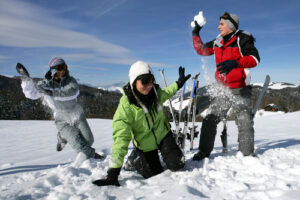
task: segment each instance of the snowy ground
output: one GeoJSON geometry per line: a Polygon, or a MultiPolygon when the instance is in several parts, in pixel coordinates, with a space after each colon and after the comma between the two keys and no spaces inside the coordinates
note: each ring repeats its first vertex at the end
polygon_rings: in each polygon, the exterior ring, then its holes
{"type": "MultiPolygon", "coordinates": [[[[105,177],[109,162],[112,140],[111,135],[112,131],[111,120],[89,119],[89,123],[95,136],[95,146],[97,151],[108,155],[104,161],[89,160],[84,162],[79,169],[71,166],[76,156],[75,152],[68,146],[61,152],[56,152],[56,130],[53,121],[0,121],[0,199],[52,199],[70,199],[74,200],[83,199],[120,199],[124,200],[145,199],[162,199],[166,200],[185,199],[232,199],[257,199],[261,200],[268,199],[276,200],[299,199],[300,193],[300,112],[290,113],[259,113],[255,121],[256,138],[255,145],[257,157],[243,157],[237,150],[237,130],[234,122],[229,122],[228,126],[229,138],[229,151],[227,155],[221,153],[221,143],[218,134],[211,158],[200,162],[190,160],[196,151],[186,151],[186,167],[178,172],[172,172],[168,170],[157,176],[146,180],[136,173],[122,170],[119,178],[121,187],[97,187],[92,185],[92,180],[105,177]]],[[[222,123],[218,128],[218,132],[221,133],[222,123]]],[[[198,146],[198,137],[195,145],[198,146]]]]}

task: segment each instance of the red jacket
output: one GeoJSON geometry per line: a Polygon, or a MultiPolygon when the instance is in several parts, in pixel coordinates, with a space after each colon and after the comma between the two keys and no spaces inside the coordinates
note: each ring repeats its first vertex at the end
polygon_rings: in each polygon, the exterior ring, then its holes
{"type": "Polygon", "coordinates": [[[193,44],[195,49],[199,55],[205,56],[209,56],[215,54],[216,65],[222,61],[231,60],[238,60],[238,67],[229,72],[227,75],[221,74],[216,69],[215,76],[216,80],[222,83],[226,86],[230,88],[239,88],[244,87],[250,83],[250,70],[247,68],[253,68],[259,63],[260,59],[258,52],[254,45],[254,40],[253,36],[249,33],[244,31],[239,30],[234,33],[229,35],[232,35],[224,45],[224,38],[220,35],[214,40],[204,44],[199,36],[193,36],[193,44]]]}

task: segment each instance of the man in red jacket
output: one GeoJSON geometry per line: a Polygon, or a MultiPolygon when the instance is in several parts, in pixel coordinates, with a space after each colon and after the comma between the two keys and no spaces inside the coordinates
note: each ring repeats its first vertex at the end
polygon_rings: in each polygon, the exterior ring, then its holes
{"type": "Polygon", "coordinates": [[[193,160],[201,160],[206,157],[208,157],[213,149],[216,133],[217,125],[226,115],[229,109],[231,113],[235,114],[235,121],[238,127],[238,134],[239,150],[246,156],[251,155],[254,150],[254,135],[252,109],[250,78],[250,68],[254,67],[259,63],[260,59],[258,52],[254,45],[255,40],[251,34],[245,31],[239,30],[239,16],[225,12],[223,16],[220,17],[220,22],[218,27],[220,34],[213,40],[207,43],[203,43],[200,37],[199,33],[202,27],[196,21],[192,31],[194,48],[199,55],[206,56],[215,55],[216,65],[215,79],[222,85],[225,86],[224,89],[230,90],[229,95],[218,95],[212,99],[212,102],[208,110],[208,113],[202,123],[200,140],[199,145],[199,152],[194,155],[193,160]]]}

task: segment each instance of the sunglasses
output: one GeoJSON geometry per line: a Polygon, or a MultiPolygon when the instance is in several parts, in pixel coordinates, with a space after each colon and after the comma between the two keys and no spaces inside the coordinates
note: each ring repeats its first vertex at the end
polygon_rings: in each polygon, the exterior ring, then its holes
{"type": "Polygon", "coordinates": [[[138,80],[141,80],[142,84],[144,85],[151,84],[149,83],[153,84],[154,82],[154,78],[152,74],[145,74],[140,76],[139,75],[138,80]]]}
{"type": "Polygon", "coordinates": [[[238,25],[230,15],[228,12],[226,12],[220,17],[220,21],[222,19],[228,20],[234,25],[236,29],[238,29],[238,25]]]}
{"type": "Polygon", "coordinates": [[[59,66],[52,67],[52,69],[50,70],[61,71],[65,70],[65,65],[57,65],[59,66]]]}

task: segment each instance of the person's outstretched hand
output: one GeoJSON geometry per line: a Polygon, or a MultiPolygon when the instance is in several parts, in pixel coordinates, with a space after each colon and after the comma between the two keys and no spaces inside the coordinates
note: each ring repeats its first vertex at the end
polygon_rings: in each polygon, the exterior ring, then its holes
{"type": "Polygon", "coordinates": [[[185,67],[184,69],[181,65],[179,68],[179,77],[177,81],[178,89],[180,89],[184,84],[191,76],[191,74],[188,74],[186,77],[185,74],[185,67]]]}
{"type": "Polygon", "coordinates": [[[50,69],[45,75],[45,77],[47,80],[51,80],[52,78],[52,74],[50,69]]]}

